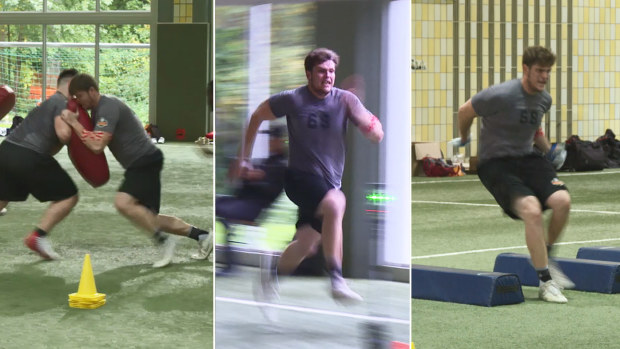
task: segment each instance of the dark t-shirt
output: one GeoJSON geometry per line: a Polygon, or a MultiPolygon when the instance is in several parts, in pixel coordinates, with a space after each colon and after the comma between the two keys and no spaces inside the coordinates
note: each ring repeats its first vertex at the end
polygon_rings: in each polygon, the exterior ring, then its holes
{"type": "Polygon", "coordinates": [[[361,111],[365,111],[364,107],[357,97],[349,91],[333,88],[324,99],[320,99],[311,93],[307,86],[281,92],[269,98],[269,106],[276,117],[286,116],[289,138],[289,168],[318,175],[325,178],[335,188],[340,188],[345,159],[346,145],[345,145],[347,125],[349,119],[356,124],[355,115],[361,115],[361,111]]]}
{"type": "Polygon", "coordinates": [[[42,154],[51,154],[54,150],[58,149],[60,142],[56,134],[54,123],[54,118],[60,115],[62,110],[66,109],[67,99],[60,92],[56,92],[54,95],[29,112],[20,125],[9,134],[6,141],[22,146],[42,154]]]}
{"type": "Polygon", "coordinates": [[[136,160],[142,156],[154,153],[158,149],[152,143],[145,131],[141,122],[130,108],[126,104],[116,97],[108,95],[101,95],[98,105],[92,111],[92,117],[95,122],[95,131],[101,131],[111,133],[112,137],[108,147],[119,163],[126,169],[136,160]]]}
{"type": "Polygon", "coordinates": [[[552,99],[548,92],[544,91],[532,95],[527,93],[523,88],[521,79],[514,79],[488,88],[473,96],[471,102],[474,110],[481,118],[480,143],[478,155],[481,162],[492,158],[525,156],[533,151],[533,141],[536,130],[540,127],[542,117],[551,107],[552,99]]]}

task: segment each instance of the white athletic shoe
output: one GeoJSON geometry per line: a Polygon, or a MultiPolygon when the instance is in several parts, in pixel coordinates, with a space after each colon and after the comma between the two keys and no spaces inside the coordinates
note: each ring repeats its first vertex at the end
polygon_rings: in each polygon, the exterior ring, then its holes
{"type": "Polygon", "coordinates": [[[167,236],[167,238],[163,242],[157,243],[160,251],[160,259],[154,262],[152,266],[155,268],[160,268],[166,266],[170,264],[174,255],[176,244],[176,239],[171,236],[167,236]]]}
{"type": "Polygon", "coordinates": [[[336,301],[343,304],[352,304],[362,302],[363,298],[358,294],[349,288],[349,287],[343,277],[336,277],[332,279],[332,283],[331,290],[332,298],[336,301]]]}
{"type": "Polygon", "coordinates": [[[6,208],[2,208],[4,209],[0,210],[0,216],[2,216],[6,214],[7,213],[7,209],[6,208]]]}
{"type": "Polygon", "coordinates": [[[61,258],[53,249],[49,240],[45,237],[40,236],[34,232],[33,232],[27,236],[24,241],[27,247],[39,254],[43,258],[49,260],[57,260],[61,258]]]}
{"type": "Polygon", "coordinates": [[[566,289],[572,289],[576,286],[563,272],[557,263],[553,260],[549,259],[548,269],[552,279],[557,283],[561,290],[566,289]]]}
{"type": "Polygon", "coordinates": [[[560,288],[553,279],[546,282],[540,284],[539,289],[539,298],[546,302],[559,303],[567,303],[567,299],[561,292],[560,288]]]}
{"type": "MultiPolygon", "coordinates": [[[[253,288],[254,297],[257,302],[264,303],[273,303],[279,300],[279,289],[277,277],[275,270],[275,257],[270,255],[260,256],[260,270],[258,280],[254,283],[253,288]]],[[[277,315],[274,308],[266,304],[259,304],[259,308],[267,320],[271,322],[277,321],[277,315]]]]}
{"type": "Polygon", "coordinates": [[[208,258],[211,254],[213,249],[213,240],[210,234],[201,234],[198,241],[199,248],[197,253],[191,255],[191,258],[199,260],[203,260],[208,258]]]}

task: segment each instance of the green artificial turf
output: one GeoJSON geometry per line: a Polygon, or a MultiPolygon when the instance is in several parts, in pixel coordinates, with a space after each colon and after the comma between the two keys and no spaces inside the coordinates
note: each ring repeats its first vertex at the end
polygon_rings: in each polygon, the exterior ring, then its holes
{"type": "MultiPolygon", "coordinates": [[[[572,291],[564,291],[569,301],[567,305],[551,304],[538,300],[538,288],[523,287],[525,302],[516,305],[488,307],[412,299],[411,312],[412,341],[417,349],[436,348],[619,348],[620,336],[616,330],[620,315],[620,295],[572,291]]],[[[491,271],[497,254],[504,252],[526,253],[523,224],[504,216],[499,207],[452,205],[445,202],[481,204],[496,204],[474,174],[459,178],[412,178],[412,263],[491,271]],[[431,255],[486,249],[496,249],[513,246],[512,249],[432,257],[431,255]]],[[[587,246],[620,246],[620,201],[616,199],[620,189],[620,170],[606,170],[601,172],[568,174],[560,172],[559,177],[567,184],[572,197],[572,210],[569,221],[561,241],[575,243],[557,246],[556,256],[574,258],[579,248],[587,246]],[[605,242],[584,242],[599,239],[618,239],[605,242]],[[579,212],[583,210],[608,212],[579,212]]]]}
{"type": "MultiPolygon", "coordinates": [[[[24,246],[22,240],[37,223],[47,204],[40,203],[31,197],[25,202],[9,204],[7,215],[0,217],[0,333],[0,348],[211,348],[213,339],[213,270],[211,260],[195,261],[189,257],[197,248],[196,241],[180,237],[172,266],[154,270],[151,265],[157,258],[157,251],[148,237],[116,212],[113,203],[115,193],[122,179],[123,170],[110,153],[106,153],[111,172],[110,181],[104,186],[93,190],[76,172],[63,149],[56,157],[78,185],[80,200],[72,213],[51,232],[52,245],[63,258],[59,261],[43,261],[24,246]],[[69,308],[67,294],[77,292],[84,259],[86,253],[90,254],[94,278],[98,292],[106,294],[107,303],[98,309],[88,310],[69,308]]],[[[159,145],[164,153],[165,161],[162,177],[162,198],[161,213],[177,216],[191,224],[211,230],[213,223],[212,195],[213,191],[212,158],[205,156],[193,143],[168,143],[159,145]]]]}

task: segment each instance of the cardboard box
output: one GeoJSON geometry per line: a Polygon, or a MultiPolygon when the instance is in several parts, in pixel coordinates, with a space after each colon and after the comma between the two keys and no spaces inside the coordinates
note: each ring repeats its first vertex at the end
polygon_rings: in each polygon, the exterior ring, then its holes
{"type": "Polygon", "coordinates": [[[471,174],[477,174],[478,161],[478,157],[477,156],[475,157],[470,157],[469,161],[469,165],[467,169],[466,173],[471,174]]]}
{"type": "Polygon", "coordinates": [[[425,176],[422,166],[422,161],[421,161],[424,157],[443,158],[439,142],[412,142],[412,176],[425,176]]]}

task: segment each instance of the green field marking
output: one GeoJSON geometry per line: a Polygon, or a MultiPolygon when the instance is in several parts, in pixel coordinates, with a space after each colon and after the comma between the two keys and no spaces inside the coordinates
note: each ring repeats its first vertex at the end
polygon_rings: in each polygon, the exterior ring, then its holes
{"type": "MultiPolygon", "coordinates": [[[[521,304],[488,308],[477,306],[413,299],[411,304],[412,324],[412,340],[418,348],[610,348],[617,348],[618,335],[605,324],[617,323],[617,310],[620,306],[620,296],[565,290],[569,303],[564,305],[550,304],[538,300],[538,289],[534,287],[523,287],[525,302],[521,304]]],[[[412,178],[412,256],[420,256],[525,245],[523,222],[508,219],[497,206],[478,206],[428,203],[433,202],[456,202],[495,205],[494,200],[474,174],[459,178],[440,179],[412,178]]],[[[619,216],[595,211],[620,212],[620,201],[614,199],[620,179],[618,170],[606,170],[602,172],[558,174],[570,190],[573,210],[561,241],[572,242],[619,238],[619,216]]],[[[414,263],[488,271],[492,271],[496,255],[502,252],[528,253],[525,247],[509,251],[487,251],[429,258],[415,259],[414,263]]],[[[560,245],[555,250],[559,257],[574,258],[579,247],[597,245],[601,243],[560,245]]],[[[603,245],[620,246],[620,241],[610,241],[603,245]]],[[[547,211],[545,219],[550,219],[547,211]]]]}

